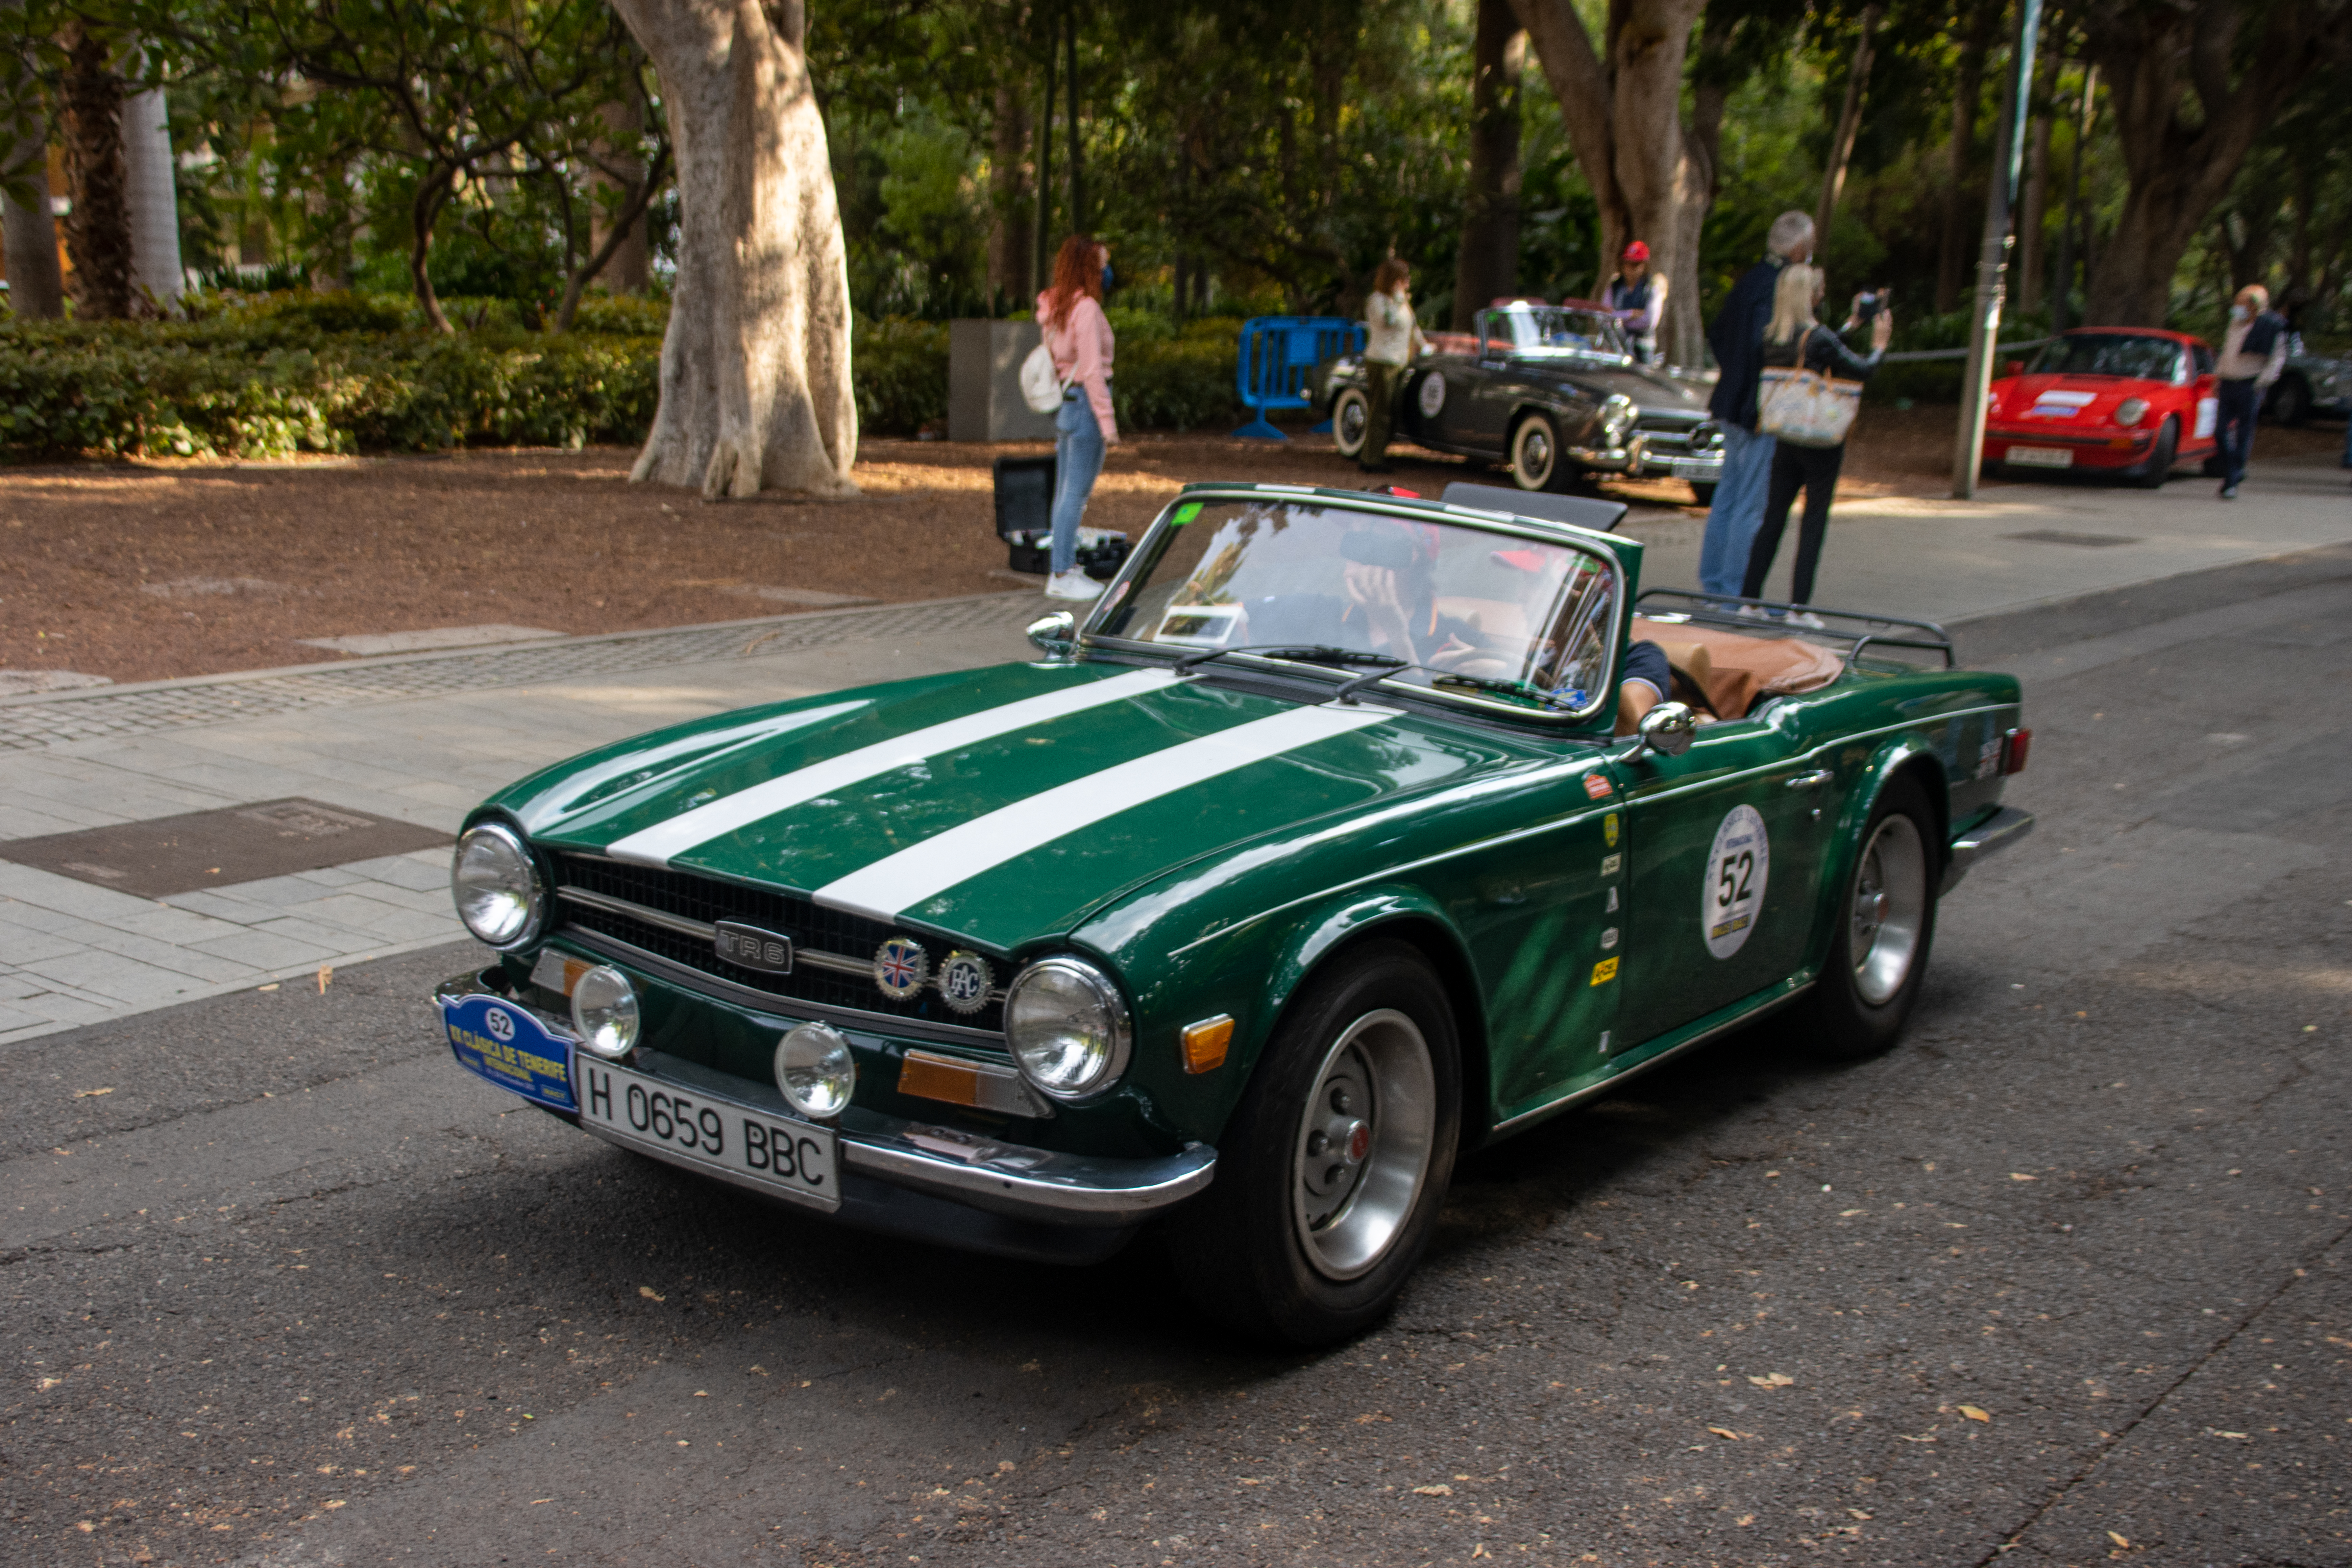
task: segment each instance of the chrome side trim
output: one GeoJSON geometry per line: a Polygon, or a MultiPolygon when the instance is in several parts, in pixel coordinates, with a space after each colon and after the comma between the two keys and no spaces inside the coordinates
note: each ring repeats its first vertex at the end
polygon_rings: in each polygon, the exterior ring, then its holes
{"type": "Polygon", "coordinates": [[[1939,898],[1952,890],[1974,864],[1987,857],[2012,846],[2032,833],[2036,820],[2030,813],[2004,805],[1980,825],[1967,831],[1951,845],[1947,870],[1937,894],[1939,898]]]}
{"type": "Polygon", "coordinates": [[[1810,978],[1787,991],[1727,1019],[1656,1055],[1633,1063],[1605,1079],[1496,1124],[1487,1134],[1490,1140],[1521,1130],[1603,1095],[1648,1070],[1784,1007],[1811,989],[1814,982],[1810,978]]]}
{"type": "MultiPolygon", "coordinates": [[[[746,987],[675,962],[616,938],[567,924],[554,934],[594,953],[633,965],[680,990],[780,1018],[829,1021],[866,1034],[975,1046],[1001,1053],[1008,1050],[1003,1035],[990,1030],[908,1018],[854,1008],[827,1005],[746,987]]],[[[871,964],[859,966],[859,972],[870,973],[871,964]]],[[[804,963],[810,954],[797,955],[804,963]]]]}

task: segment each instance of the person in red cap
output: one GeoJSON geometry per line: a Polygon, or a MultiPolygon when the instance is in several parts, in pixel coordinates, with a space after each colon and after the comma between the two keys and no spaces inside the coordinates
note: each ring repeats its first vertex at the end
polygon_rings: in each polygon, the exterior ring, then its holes
{"type": "Polygon", "coordinates": [[[1644,242],[1634,240],[1624,248],[1621,270],[1610,279],[1602,296],[1604,303],[1621,318],[1637,360],[1644,364],[1659,363],[1657,337],[1667,292],[1667,279],[1651,272],[1651,251],[1644,242]]]}

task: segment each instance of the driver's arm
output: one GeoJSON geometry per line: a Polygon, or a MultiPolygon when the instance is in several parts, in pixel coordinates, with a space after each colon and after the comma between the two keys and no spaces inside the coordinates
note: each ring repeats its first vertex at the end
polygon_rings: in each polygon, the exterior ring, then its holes
{"type": "Polygon", "coordinates": [[[1663,649],[1654,642],[1637,639],[1628,651],[1620,693],[1615,734],[1633,734],[1643,716],[1668,696],[1672,687],[1671,668],[1663,649]]]}

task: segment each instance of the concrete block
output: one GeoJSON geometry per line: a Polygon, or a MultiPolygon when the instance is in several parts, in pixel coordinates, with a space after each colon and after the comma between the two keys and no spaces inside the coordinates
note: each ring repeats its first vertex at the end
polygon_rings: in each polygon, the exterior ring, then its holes
{"type": "MultiPolygon", "coordinates": [[[[204,981],[188,973],[141,963],[107,952],[86,950],[80,953],[27,966],[26,973],[67,985],[81,993],[135,1006],[155,1006],[175,1002],[209,989],[204,981]]],[[[42,1005],[39,998],[33,998],[27,1005],[42,1005]]]]}
{"type": "Polygon", "coordinates": [[[299,940],[280,932],[252,929],[194,944],[197,950],[228,958],[263,971],[276,972],[314,963],[328,962],[360,949],[344,945],[341,939],[323,944],[314,940],[299,940]]]}

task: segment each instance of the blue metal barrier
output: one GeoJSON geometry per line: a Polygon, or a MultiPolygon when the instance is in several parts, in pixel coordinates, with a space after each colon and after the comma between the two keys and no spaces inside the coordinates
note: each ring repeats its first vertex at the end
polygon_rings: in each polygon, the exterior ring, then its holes
{"type": "MultiPolygon", "coordinates": [[[[1267,409],[1301,408],[1312,406],[1308,379],[1318,364],[1345,353],[1362,352],[1366,332],[1365,323],[1342,318],[1277,316],[1249,319],[1241,328],[1236,385],[1241,402],[1254,413],[1251,421],[1232,433],[1236,437],[1279,440],[1288,438],[1265,418],[1267,409]]],[[[1319,432],[1329,428],[1328,421],[1313,427],[1319,432]]]]}

